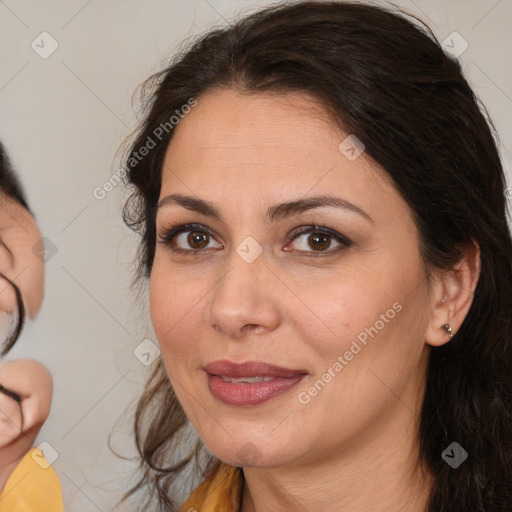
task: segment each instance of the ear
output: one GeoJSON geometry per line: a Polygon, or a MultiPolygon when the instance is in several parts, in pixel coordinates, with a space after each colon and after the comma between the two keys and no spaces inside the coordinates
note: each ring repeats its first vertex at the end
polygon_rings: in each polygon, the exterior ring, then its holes
{"type": "Polygon", "coordinates": [[[436,270],[431,275],[430,291],[431,301],[431,316],[425,335],[425,342],[432,346],[440,346],[452,340],[450,334],[442,326],[449,325],[453,334],[457,333],[465,318],[471,306],[481,270],[480,247],[474,240],[465,247],[461,258],[452,270],[436,270]]]}

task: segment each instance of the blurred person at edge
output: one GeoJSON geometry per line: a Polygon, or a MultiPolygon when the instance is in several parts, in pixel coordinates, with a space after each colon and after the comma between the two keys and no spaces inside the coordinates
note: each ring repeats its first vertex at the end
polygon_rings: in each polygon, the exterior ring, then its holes
{"type": "MultiPolygon", "coordinates": [[[[0,512],[64,512],[60,482],[41,450],[32,447],[39,431],[50,413],[53,385],[50,373],[41,363],[31,359],[10,360],[0,360],[0,512]]],[[[41,241],[41,235],[35,219],[28,206],[23,190],[3,148],[0,143],[0,279],[1,283],[0,298],[0,313],[2,321],[2,343],[0,350],[2,358],[7,354],[20,336],[26,315],[33,320],[40,310],[44,293],[44,262],[34,249],[41,241]]]]}
{"type": "Polygon", "coordinates": [[[141,234],[138,278],[149,283],[149,311],[161,352],[135,412],[135,431],[142,475],[124,499],[144,493],[146,510],[177,510],[177,490],[189,492],[193,483],[177,478],[194,466],[200,482],[179,511],[268,512],[308,510],[394,512],[503,512],[512,510],[512,291],[512,243],[506,215],[505,179],[491,123],[461,71],[459,60],[445,53],[429,28],[407,14],[361,3],[321,1],[277,4],[200,37],[146,84],[147,111],[127,154],[126,162],[171,115],[192,100],[197,103],[126,176],[134,190],[124,209],[125,222],[141,234]],[[200,438],[190,445],[191,425],[200,438]]]}

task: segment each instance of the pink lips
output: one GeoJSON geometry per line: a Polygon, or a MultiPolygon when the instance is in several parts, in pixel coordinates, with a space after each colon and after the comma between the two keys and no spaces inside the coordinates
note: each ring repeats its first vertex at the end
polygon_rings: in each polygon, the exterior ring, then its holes
{"type": "Polygon", "coordinates": [[[251,361],[241,364],[234,363],[227,360],[220,360],[207,364],[204,369],[207,373],[210,392],[218,399],[226,404],[242,406],[249,405],[256,405],[264,402],[289,390],[300,382],[308,372],[304,370],[292,370],[258,361],[251,361]],[[228,382],[229,379],[255,378],[256,377],[263,379],[258,382],[228,382]]]}

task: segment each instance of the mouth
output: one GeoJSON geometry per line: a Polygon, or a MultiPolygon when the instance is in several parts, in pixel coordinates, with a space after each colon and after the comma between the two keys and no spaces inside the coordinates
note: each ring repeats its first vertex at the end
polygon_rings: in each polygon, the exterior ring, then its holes
{"type": "Polygon", "coordinates": [[[288,391],[305,379],[308,374],[306,370],[301,369],[295,370],[257,361],[251,361],[240,364],[225,360],[218,360],[203,367],[207,374],[209,389],[213,396],[222,402],[231,405],[244,406],[261,404],[288,391]]]}

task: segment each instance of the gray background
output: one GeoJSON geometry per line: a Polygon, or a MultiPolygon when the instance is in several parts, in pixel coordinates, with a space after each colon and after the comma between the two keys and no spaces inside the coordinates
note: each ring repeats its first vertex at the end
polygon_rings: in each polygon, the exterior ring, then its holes
{"type": "MultiPolygon", "coordinates": [[[[49,253],[45,303],[37,320],[28,325],[12,357],[30,356],[39,359],[51,369],[56,383],[52,413],[37,441],[50,443],[59,455],[53,465],[61,479],[67,512],[110,511],[128,484],[132,464],[114,457],[107,445],[107,436],[113,432],[113,446],[131,455],[130,424],[122,411],[135,402],[145,377],[146,368],[132,353],[145,338],[153,339],[145,305],[138,302],[130,288],[136,238],[122,223],[120,212],[126,194],[120,185],[99,201],[93,194],[120,166],[115,152],[136,124],[131,98],[137,86],[171,55],[180,41],[270,2],[223,0],[108,0],[38,1],[0,0],[0,134],[23,181],[43,234],[55,246],[56,254],[49,253]],[[32,40],[42,46],[40,35],[45,30],[58,42],[57,50],[45,60],[31,48],[32,40]]],[[[512,2],[508,0],[398,0],[394,2],[427,22],[441,41],[456,30],[470,46],[459,58],[475,91],[487,107],[501,137],[503,158],[510,177],[512,142],[512,2]]],[[[50,48],[47,38],[43,48],[50,48]]]]}

